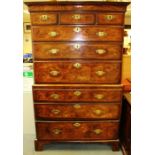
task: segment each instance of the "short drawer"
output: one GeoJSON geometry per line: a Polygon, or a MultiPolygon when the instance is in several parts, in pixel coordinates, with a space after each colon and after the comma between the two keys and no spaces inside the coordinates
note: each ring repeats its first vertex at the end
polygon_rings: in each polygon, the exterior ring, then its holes
{"type": "Polygon", "coordinates": [[[79,103],[71,104],[63,104],[39,104],[41,103],[33,105],[35,106],[35,113],[36,119],[51,120],[56,120],[54,119],[61,120],[72,120],[72,119],[76,120],[99,119],[118,119],[120,118],[121,104],[117,103],[89,103],[77,104],[79,103]]]}
{"type": "Polygon", "coordinates": [[[94,24],[95,22],[95,15],[91,13],[64,13],[60,14],[60,24],[69,24],[67,25],[74,24],[72,25],[77,24],[94,24]]]}
{"type": "Polygon", "coordinates": [[[121,60],[122,52],[122,44],[106,43],[83,43],[79,42],[71,43],[49,42],[51,43],[34,43],[33,46],[33,55],[35,60],[41,60],[60,59],[96,59],[115,60],[121,60]]]}
{"type": "Polygon", "coordinates": [[[92,121],[82,122],[70,121],[72,122],[65,122],[61,121],[59,122],[36,122],[36,126],[37,132],[36,130],[37,138],[37,139],[44,140],[107,140],[116,139],[118,138],[119,124],[118,122],[108,122],[100,121],[96,122],[92,121]]]}
{"type": "Polygon", "coordinates": [[[56,102],[66,102],[67,105],[70,102],[111,102],[121,102],[122,98],[122,88],[120,87],[110,87],[88,86],[80,86],[82,85],[77,86],[67,85],[61,85],[55,86],[57,85],[52,86],[48,85],[43,86],[37,85],[38,86],[33,86],[33,98],[35,102],[51,102],[49,103],[56,102]]]}
{"type": "Polygon", "coordinates": [[[120,83],[121,77],[121,62],[109,61],[86,61],[78,60],[76,61],[47,61],[42,61],[34,62],[35,82],[44,84],[47,83],[95,83],[112,84],[116,84],[120,83]]]}
{"type": "Polygon", "coordinates": [[[62,25],[57,25],[59,26],[33,26],[32,29],[32,40],[35,41],[123,41],[123,36],[124,34],[123,27],[114,26],[108,27],[110,26],[69,26],[71,25],[66,26],[62,25]]]}
{"type": "Polygon", "coordinates": [[[57,24],[57,14],[55,13],[48,13],[44,12],[46,13],[31,13],[31,24],[34,25],[42,25],[53,24],[57,24]]]}
{"type": "Polygon", "coordinates": [[[111,25],[109,24],[118,25],[123,25],[124,23],[124,13],[98,13],[97,15],[96,13],[97,19],[97,23],[100,24],[104,24],[107,25],[105,24],[111,25]]]}

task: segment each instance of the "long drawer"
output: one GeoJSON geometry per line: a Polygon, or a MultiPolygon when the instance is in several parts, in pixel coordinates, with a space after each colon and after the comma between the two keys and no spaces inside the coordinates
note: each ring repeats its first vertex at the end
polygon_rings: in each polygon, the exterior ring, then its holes
{"type": "Polygon", "coordinates": [[[120,114],[121,104],[119,103],[90,103],[86,104],[82,103],[78,104],[79,103],[69,104],[64,104],[60,103],[62,104],[35,104],[35,113],[36,119],[51,120],[73,120],[71,119],[78,120],[85,120],[90,119],[88,120],[95,119],[118,119],[120,118],[120,114]]]}
{"type": "Polygon", "coordinates": [[[64,102],[82,102],[121,102],[122,96],[122,89],[121,87],[117,87],[107,86],[107,87],[99,85],[94,86],[84,85],[51,85],[34,85],[33,88],[33,98],[35,102],[64,102]]]}
{"type": "Polygon", "coordinates": [[[50,25],[52,26],[33,26],[32,29],[33,33],[32,34],[32,40],[35,41],[123,41],[123,27],[115,26],[68,26],[61,26],[63,25],[54,26],[50,25]]]}
{"type": "Polygon", "coordinates": [[[41,84],[48,83],[95,83],[112,84],[116,84],[120,83],[121,77],[121,62],[115,61],[87,61],[78,60],[74,61],[40,61],[34,62],[35,80],[36,83],[43,83],[41,84]]]}
{"type": "Polygon", "coordinates": [[[121,60],[122,50],[122,44],[106,43],[91,43],[73,42],[68,43],[56,42],[51,42],[49,43],[43,42],[39,43],[34,43],[33,46],[33,55],[35,60],[43,60],[62,59],[96,59],[115,60],[121,60]]]}
{"type": "Polygon", "coordinates": [[[42,140],[73,140],[108,140],[117,139],[118,137],[119,123],[117,122],[107,122],[101,121],[95,122],[91,121],[83,122],[78,122],[74,121],[68,122],[58,121],[60,122],[36,122],[36,127],[37,133],[36,131],[37,137],[37,139],[42,140]]]}

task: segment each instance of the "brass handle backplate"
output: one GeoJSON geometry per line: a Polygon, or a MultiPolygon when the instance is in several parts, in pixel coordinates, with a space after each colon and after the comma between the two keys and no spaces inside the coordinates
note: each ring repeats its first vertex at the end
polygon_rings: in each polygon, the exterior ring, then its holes
{"type": "Polygon", "coordinates": [[[96,115],[100,115],[103,114],[103,111],[99,109],[97,109],[93,111],[96,115]]]}
{"type": "Polygon", "coordinates": [[[56,115],[60,114],[60,110],[58,109],[52,109],[51,112],[56,115]]]}
{"type": "Polygon", "coordinates": [[[55,76],[57,76],[61,73],[59,71],[53,70],[54,71],[50,71],[50,75],[55,76]]]}
{"type": "Polygon", "coordinates": [[[72,106],[76,109],[80,109],[81,107],[81,105],[79,104],[75,104],[72,106]]]}
{"type": "Polygon", "coordinates": [[[81,68],[82,65],[80,63],[76,63],[72,65],[77,69],[81,68]]]}
{"type": "Polygon", "coordinates": [[[78,20],[82,17],[81,16],[80,14],[74,14],[72,17],[73,19],[78,20]]]}
{"type": "Polygon", "coordinates": [[[59,94],[51,94],[50,97],[54,99],[59,99],[59,94]]]}
{"type": "Polygon", "coordinates": [[[53,55],[58,53],[59,51],[59,49],[50,49],[49,52],[50,54],[54,54],[53,55]]]}
{"type": "Polygon", "coordinates": [[[100,37],[103,37],[107,36],[107,33],[105,32],[100,31],[102,32],[97,32],[96,35],[100,37]]]}
{"type": "Polygon", "coordinates": [[[81,91],[78,90],[74,92],[75,97],[76,96],[80,96],[82,94],[81,91]]]}
{"type": "Polygon", "coordinates": [[[95,94],[94,96],[95,98],[100,100],[104,98],[104,95],[100,94],[95,94]]]}
{"type": "Polygon", "coordinates": [[[62,131],[61,129],[54,129],[52,132],[56,135],[60,134],[62,131]]]}
{"type": "Polygon", "coordinates": [[[78,33],[79,31],[80,33],[81,29],[80,27],[76,27],[72,30],[74,30],[74,32],[78,33]]]}
{"type": "Polygon", "coordinates": [[[97,49],[96,52],[97,54],[101,55],[106,53],[106,50],[102,49],[97,49]]]}
{"type": "Polygon", "coordinates": [[[102,76],[106,74],[105,73],[104,71],[96,71],[96,75],[98,76],[102,76]]]}
{"type": "Polygon", "coordinates": [[[49,36],[54,37],[55,37],[59,34],[58,33],[54,31],[50,31],[52,32],[49,32],[49,36]]]}
{"type": "Polygon", "coordinates": [[[105,18],[110,21],[111,20],[115,19],[114,18],[114,16],[112,15],[106,15],[105,18]]]}
{"type": "Polygon", "coordinates": [[[94,133],[98,135],[102,133],[104,131],[100,129],[96,129],[92,131],[94,132],[94,133]]]}
{"type": "Polygon", "coordinates": [[[47,21],[48,19],[48,15],[41,15],[40,18],[42,21],[47,21]]]}
{"type": "Polygon", "coordinates": [[[78,128],[79,127],[82,125],[79,123],[74,123],[73,126],[78,128]]]}

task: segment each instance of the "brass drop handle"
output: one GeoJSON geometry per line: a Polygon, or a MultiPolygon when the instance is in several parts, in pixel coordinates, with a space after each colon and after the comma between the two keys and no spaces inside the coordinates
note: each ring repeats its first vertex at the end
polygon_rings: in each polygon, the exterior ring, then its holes
{"type": "Polygon", "coordinates": [[[55,76],[57,76],[61,73],[59,71],[53,70],[54,71],[50,71],[50,75],[55,76]]]}
{"type": "Polygon", "coordinates": [[[59,49],[50,49],[48,52],[51,54],[55,55],[56,54],[59,52],[59,49]]]}
{"type": "Polygon", "coordinates": [[[92,131],[94,132],[94,133],[98,135],[102,133],[104,131],[100,129],[96,129],[92,131]]]}
{"type": "Polygon", "coordinates": [[[100,115],[104,112],[102,110],[98,109],[97,109],[93,111],[96,115],[100,115]]]}
{"type": "Polygon", "coordinates": [[[102,49],[97,49],[96,52],[97,54],[101,55],[106,53],[106,50],[102,49]]]}
{"type": "Polygon", "coordinates": [[[101,70],[97,71],[96,72],[97,77],[98,76],[102,76],[106,74],[104,71],[99,71],[101,70]]]}
{"type": "Polygon", "coordinates": [[[74,47],[76,49],[80,49],[80,44],[75,44],[74,47]]]}
{"type": "Polygon", "coordinates": [[[47,21],[48,19],[48,15],[41,15],[40,18],[42,21],[47,21]]]}
{"type": "Polygon", "coordinates": [[[54,99],[59,99],[59,94],[51,94],[50,97],[54,99]]]}
{"type": "Polygon", "coordinates": [[[82,17],[81,16],[80,14],[74,14],[72,17],[73,19],[78,20],[82,17]]]}
{"type": "Polygon", "coordinates": [[[77,128],[81,126],[81,124],[79,123],[74,123],[73,126],[77,128]]]}
{"type": "Polygon", "coordinates": [[[99,100],[103,99],[104,97],[104,95],[100,94],[95,94],[94,97],[99,100]]]}
{"type": "Polygon", "coordinates": [[[82,92],[77,90],[77,91],[74,92],[74,95],[78,97],[79,96],[83,93],[82,92]]]}
{"type": "Polygon", "coordinates": [[[82,65],[80,63],[76,63],[72,65],[74,66],[73,67],[77,69],[81,68],[82,65]]]}
{"type": "Polygon", "coordinates": [[[60,110],[58,109],[52,109],[51,112],[56,115],[60,114],[60,110]]]}
{"type": "Polygon", "coordinates": [[[79,104],[75,104],[72,106],[76,109],[80,109],[81,107],[81,105],[79,104]]]}
{"type": "Polygon", "coordinates": [[[52,31],[48,33],[50,35],[48,36],[55,37],[59,34],[55,31],[52,31]]]}
{"type": "Polygon", "coordinates": [[[52,132],[56,135],[60,134],[62,131],[61,129],[54,129],[52,132]]]}
{"type": "Polygon", "coordinates": [[[80,27],[76,27],[72,30],[77,33],[81,31],[81,28],[80,27]]]}
{"type": "Polygon", "coordinates": [[[115,16],[113,15],[107,15],[105,16],[106,20],[110,20],[109,21],[114,19],[115,16]]]}
{"type": "Polygon", "coordinates": [[[104,37],[107,36],[107,33],[102,31],[98,32],[95,34],[100,37],[104,37]]]}

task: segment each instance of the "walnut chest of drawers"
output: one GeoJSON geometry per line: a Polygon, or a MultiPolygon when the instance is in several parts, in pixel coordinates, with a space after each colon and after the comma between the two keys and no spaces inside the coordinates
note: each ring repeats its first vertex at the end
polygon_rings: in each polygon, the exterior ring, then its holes
{"type": "Polygon", "coordinates": [[[35,150],[43,150],[44,145],[54,142],[91,142],[106,143],[111,144],[113,150],[119,150],[119,129],[121,110],[122,89],[121,82],[122,51],[124,31],[124,16],[128,3],[122,2],[121,3],[115,2],[27,2],[29,9],[31,18],[33,49],[34,71],[33,99],[34,101],[35,121],[36,131],[35,150]]]}

